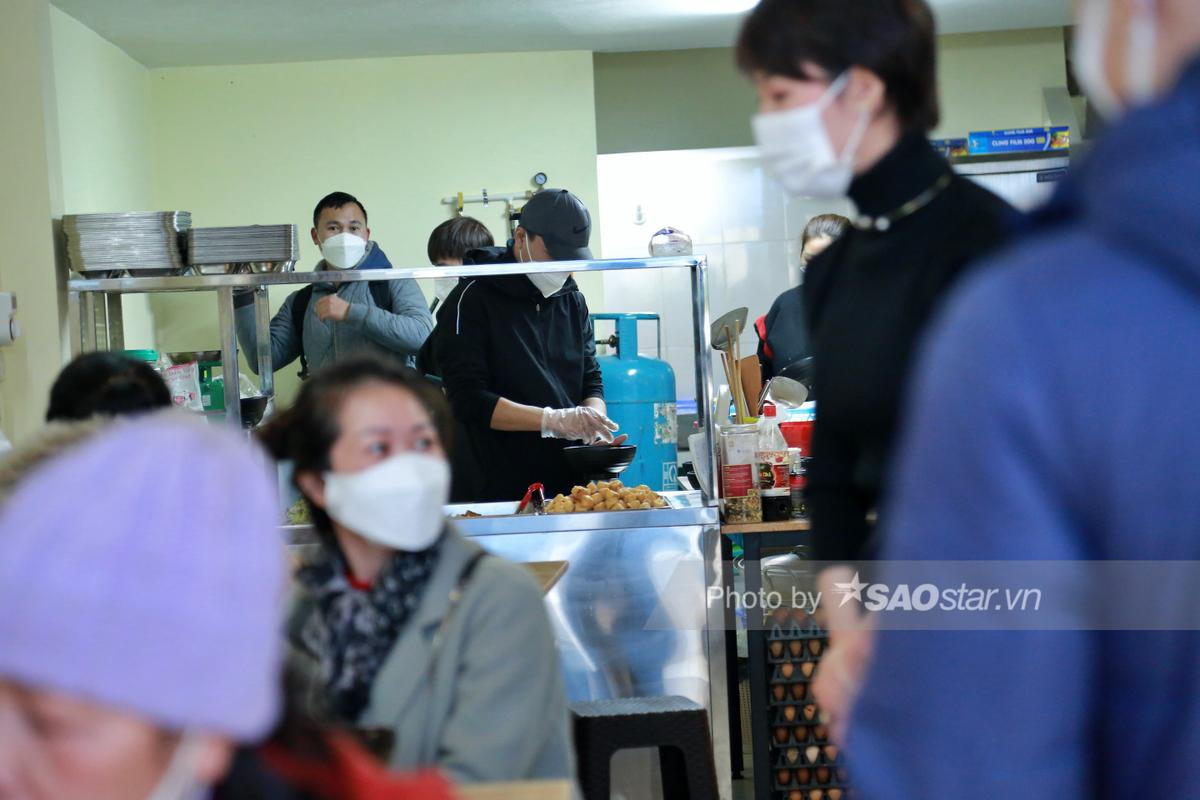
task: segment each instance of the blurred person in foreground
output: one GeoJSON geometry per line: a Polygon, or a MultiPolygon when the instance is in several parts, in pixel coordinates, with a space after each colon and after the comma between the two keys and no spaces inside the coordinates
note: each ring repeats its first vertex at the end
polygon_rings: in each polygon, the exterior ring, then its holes
{"type": "Polygon", "coordinates": [[[444,518],[451,475],[447,459],[449,411],[441,393],[415,372],[379,358],[359,358],[317,372],[302,388],[293,407],[274,418],[260,434],[276,456],[294,463],[293,480],[308,504],[321,545],[297,574],[298,587],[289,625],[289,640],[317,678],[312,696],[339,721],[371,737],[394,770],[434,765],[461,783],[573,778],[573,753],[559,657],[540,588],[525,569],[488,553],[462,536],[444,518]]]}
{"type": "MultiPolygon", "coordinates": [[[[1083,0],[1078,6],[1074,67],[1082,86],[1112,125],[1038,218],[1032,236],[963,287],[933,330],[923,356],[888,515],[885,555],[889,560],[1200,561],[1199,437],[1193,425],[1200,380],[1200,7],[1194,0],[1083,0]]],[[[1090,620],[1073,630],[963,632],[879,630],[874,657],[851,719],[848,742],[861,798],[1194,798],[1200,791],[1200,650],[1193,582],[1181,595],[1161,580],[1141,591],[1125,585],[1086,586],[1100,601],[1072,594],[1087,615],[1137,604],[1139,619],[1107,630],[1090,620]]]]}
{"type": "Polygon", "coordinates": [[[0,616],[0,798],[6,800],[191,800],[202,797],[265,800],[330,800],[347,797],[447,797],[449,787],[434,774],[404,781],[404,791],[345,736],[322,731],[281,701],[280,640],[284,563],[275,528],[274,486],[261,457],[243,442],[182,415],[168,412],[131,420],[61,424],[46,429],[60,447],[33,444],[20,458],[27,471],[18,477],[6,461],[2,488],[8,495],[0,511],[0,600],[10,612],[0,616]],[[81,519],[78,505],[60,503],[64,485],[87,497],[87,516],[81,519]]]}
{"type": "MultiPolygon", "coordinates": [[[[820,396],[808,473],[808,495],[820,594],[833,599],[838,584],[852,580],[848,563],[877,557],[881,545],[871,517],[888,486],[892,453],[917,344],[949,291],[979,258],[1003,244],[1016,213],[1003,200],[955,172],[927,141],[940,116],[936,77],[936,39],[933,15],[925,0],[762,0],[743,24],[736,48],[738,64],[757,86],[760,112],[752,122],[765,167],[791,194],[829,199],[850,197],[857,209],[850,228],[808,267],[803,286],[803,304],[811,339],[814,384],[820,396]]],[[[840,673],[858,671],[869,639],[857,608],[823,602],[819,614],[831,637],[817,680],[846,680],[840,673]]]]}

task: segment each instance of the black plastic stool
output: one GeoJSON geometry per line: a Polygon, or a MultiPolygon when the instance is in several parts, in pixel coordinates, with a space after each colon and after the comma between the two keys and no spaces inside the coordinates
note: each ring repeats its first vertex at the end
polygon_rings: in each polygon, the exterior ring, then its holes
{"type": "Polygon", "coordinates": [[[670,696],[606,700],[571,704],[579,781],[585,800],[610,800],[611,758],[621,749],[658,748],[665,800],[717,800],[718,796],[715,766],[707,712],[704,708],[683,697],[670,696]]]}

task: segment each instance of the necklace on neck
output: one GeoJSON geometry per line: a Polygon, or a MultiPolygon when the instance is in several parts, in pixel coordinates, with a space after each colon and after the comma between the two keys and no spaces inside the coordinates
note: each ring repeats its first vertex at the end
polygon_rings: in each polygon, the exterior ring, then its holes
{"type": "Polygon", "coordinates": [[[954,177],[953,173],[946,173],[940,177],[929,187],[912,199],[890,212],[881,216],[860,215],[855,217],[852,221],[853,226],[858,230],[867,231],[873,231],[881,233],[888,231],[894,224],[915,213],[928,205],[949,186],[954,177]]]}

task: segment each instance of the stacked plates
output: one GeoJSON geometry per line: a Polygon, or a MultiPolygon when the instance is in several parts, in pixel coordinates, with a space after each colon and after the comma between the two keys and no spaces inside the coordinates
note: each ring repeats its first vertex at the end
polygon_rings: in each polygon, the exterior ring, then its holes
{"type": "Polygon", "coordinates": [[[64,215],[62,224],[66,237],[68,257],[72,270],[85,275],[111,277],[127,272],[134,275],[161,275],[180,274],[187,269],[181,249],[180,233],[191,227],[191,212],[168,211],[164,212],[64,215]]]}
{"type": "Polygon", "coordinates": [[[187,231],[188,263],[198,272],[204,274],[218,274],[251,271],[257,272],[290,271],[298,257],[299,248],[296,225],[263,225],[232,227],[192,228],[187,231]]]}

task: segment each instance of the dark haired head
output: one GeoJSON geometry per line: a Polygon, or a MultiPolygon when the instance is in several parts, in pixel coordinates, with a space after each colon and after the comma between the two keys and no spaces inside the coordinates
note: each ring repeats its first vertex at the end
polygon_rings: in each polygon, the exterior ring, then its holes
{"type": "Polygon", "coordinates": [[[492,234],[484,224],[474,218],[462,216],[441,223],[433,231],[428,242],[427,252],[430,263],[436,265],[447,260],[461,262],[465,254],[473,250],[495,246],[492,234]]]}
{"type": "Polygon", "coordinates": [[[856,66],[873,72],[885,85],[888,101],[905,131],[928,132],[937,126],[940,116],[936,82],[936,45],[934,17],[925,0],[762,0],[745,21],[738,39],[736,55],[739,68],[748,74],[776,75],[801,80],[813,80],[822,77],[807,70],[810,64],[835,77],[856,66]]]}
{"type": "Polygon", "coordinates": [[[835,240],[841,236],[850,225],[850,220],[843,216],[835,214],[822,214],[814,217],[808,222],[802,234],[801,249],[805,248],[812,239],[819,237],[828,237],[835,240]]]}
{"type": "Polygon", "coordinates": [[[82,420],[99,415],[128,415],[172,406],[170,392],[159,374],[146,363],[120,354],[109,352],[95,352],[79,356],[61,371],[51,389],[46,418],[48,422],[82,420]]]}
{"type": "MultiPolygon", "coordinates": [[[[302,473],[324,473],[330,470],[330,453],[341,434],[338,422],[339,413],[346,398],[358,388],[374,383],[382,383],[410,391],[431,416],[443,448],[450,451],[452,422],[448,406],[442,393],[417,372],[383,356],[360,356],[341,361],[317,371],[303,384],[293,406],[273,418],[258,432],[259,438],[276,459],[291,461],[293,466],[293,485],[301,489],[295,477],[302,473]]],[[[306,497],[314,525],[323,534],[332,534],[332,524],[327,514],[306,497]]]]}
{"type": "Polygon", "coordinates": [[[351,203],[357,205],[362,212],[364,224],[368,222],[367,213],[362,203],[354,196],[344,192],[336,191],[327,195],[318,202],[313,213],[313,228],[317,227],[321,212],[326,209],[339,209],[351,203]]]}

